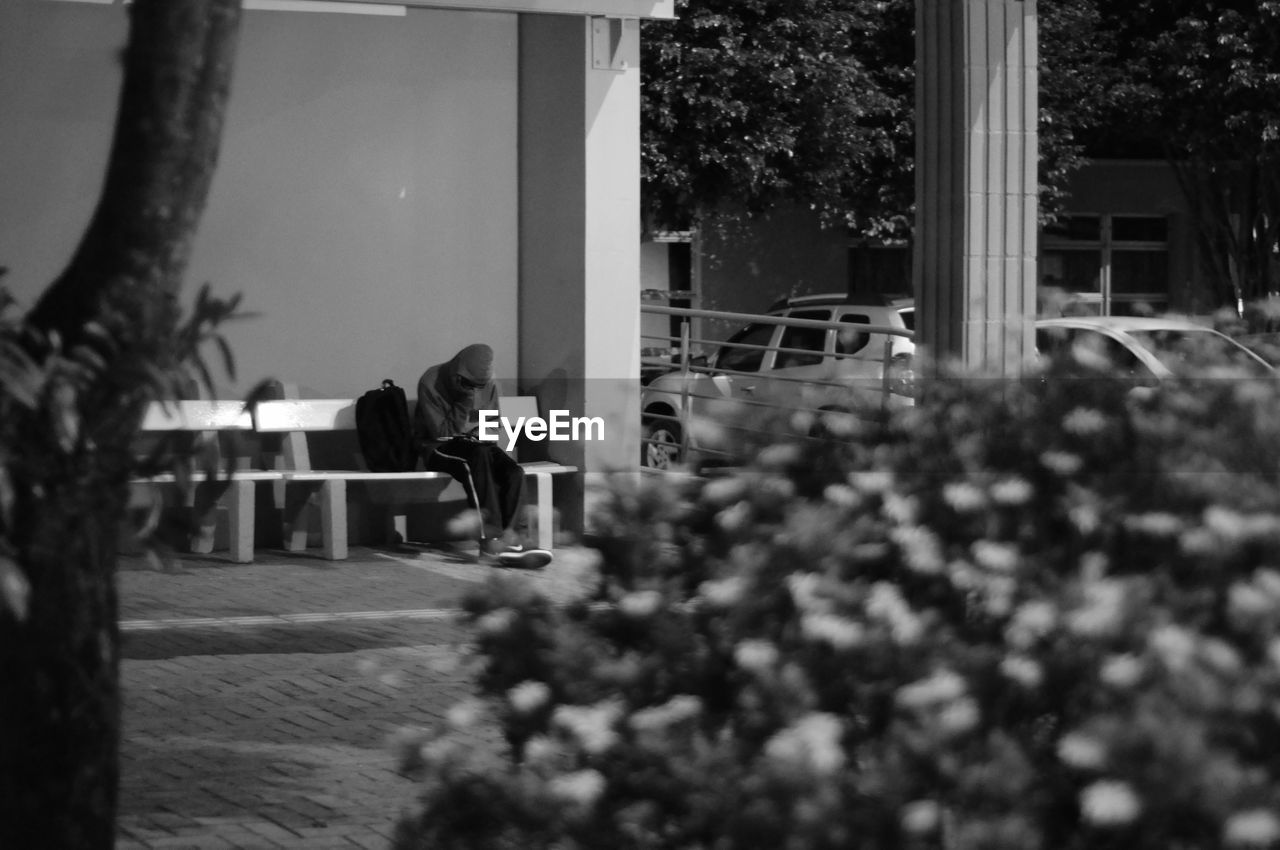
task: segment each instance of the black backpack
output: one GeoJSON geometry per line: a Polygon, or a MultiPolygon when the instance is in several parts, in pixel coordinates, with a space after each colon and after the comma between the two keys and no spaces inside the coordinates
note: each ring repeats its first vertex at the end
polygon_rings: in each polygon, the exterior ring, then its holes
{"type": "Polygon", "coordinates": [[[355,419],[359,445],[368,469],[374,472],[398,472],[414,470],[418,459],[404,390],[385,378],[381,387],[364,393],[356,402],[355,419]]]}

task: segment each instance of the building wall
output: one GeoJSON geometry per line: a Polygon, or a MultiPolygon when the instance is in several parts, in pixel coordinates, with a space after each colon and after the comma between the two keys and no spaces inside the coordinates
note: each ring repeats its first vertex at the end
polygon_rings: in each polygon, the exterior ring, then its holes
{"type": "MultiPolygon", "coordinates": [[[[473,341],[486,340],[496,349],[500,374],[514,387],[517,370],[517,14],[410,9],[404,17],[257,11],[245,12],[222,153],[184,287],[188,295],[207,280],[218,294],[244,292],[244,308],[259,315],[226,329],[238,363],[238,381],[226,381],[225,393],[241,392],[265,376],[296,383],[305,397],[353,397],[388,376],[412,389],[421,370],[473,341]]],[[[12,269],[5,283],[28,306],[68,260],[96,202],[114,117],[120,74],[117,56],[126,38],[126,10],[119,6],[5,0],[0,6],[0,203],[0,264],[12,269]]]]}
{"type": "Polygon", "coordinates": [[[1187,205],[1172,169],[1166,162],[1155,160],[1097,160],[1088,164],[1073,174],[1068,184],[1068,212],[1076,214],[1146,215],[1166,216],[1169,221],[1168,244],[1170,309],[1198,313],[1211,309],[1212,295],[1200,268],[1187,205]]]}

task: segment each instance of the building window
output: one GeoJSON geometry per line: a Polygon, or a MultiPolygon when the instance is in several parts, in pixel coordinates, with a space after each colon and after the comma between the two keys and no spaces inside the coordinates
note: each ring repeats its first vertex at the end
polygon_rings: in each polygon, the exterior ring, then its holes
{"type": "Polygon", "coordinates": [[[1169,226],[1167,217],[1102,214],[1068,216],[1042,230],[1039,264],[1040,285],[1064,291],[1067,297],[1064,308],[1076,313],[1109,314],[1130,314],[1168,309],[1169,291],[1169,226]]]}

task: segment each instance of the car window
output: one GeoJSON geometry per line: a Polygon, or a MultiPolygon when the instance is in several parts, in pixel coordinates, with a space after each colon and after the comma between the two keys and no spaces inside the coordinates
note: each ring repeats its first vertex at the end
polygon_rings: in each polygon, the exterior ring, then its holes
{"type": "MultiPolygon", "coordinates": [[[[784,326],[775,360],[774,368],[780,369],[816,365],[822,362],[826,345],[827,330],[823,328],[794,327],[784,326]]],[[[829,320],[830,310],[805,310],[789,313],[789,318],[813,320],[829,320]]]]}
{"type": "Polygon", "coordinates": [[[913,307],[909,308],[904,308],[899,310],[899,315],[903,322],[904,326],[907,330],[913,331],[915,330],[914,323],[915,312],[913,307]]]}
{"type": "Polygon", "coordinates": [[[1077,363],[1088,364],[1103,361],[1109,363],[1114,374],[1133,377],[1147,377],[1153,374],[1135,353],[1118,340],[1095,330],[1082,328],[1055,328],[1039,329],[1036,334],[1037,348],[1041,355],[1059,357],[1069,354],[1077,363]]]}
{"type": "MultiPolygon", "coordinates": [[[[870,340],[871,335],[867,332],[856,330],[852,328],[841,328],[837,335],[836,352],[845,355],[852,354],[866,347],[870,340]]],[[[844,323],[866,325],[871,323],[869,316],[860,314],[847,314],[841,317],[840,321],[844,323]]]]}
{"type": "Polygon", "coordinates": [[[1249,351],[1231,339],[1207,329],[1202,331],[1194,330],[1168,329],[1170,330],[1132,331],[1128,332],[1141,344],[1156,355],[1165,366],[1175,373],[1193,372],[1206,365],[1217,364],[1227,364],[1245,369],[1250,374],[1261,377],[1270,374],[1270,369],[1249,351]]]}
{"type": "Polygon", "coordinates": [[[769,324],[752,324],[736,332],[719,350],[715,363],[716,368],[732,371],[752,372],[759,371],[776,326],[769,324]]]}

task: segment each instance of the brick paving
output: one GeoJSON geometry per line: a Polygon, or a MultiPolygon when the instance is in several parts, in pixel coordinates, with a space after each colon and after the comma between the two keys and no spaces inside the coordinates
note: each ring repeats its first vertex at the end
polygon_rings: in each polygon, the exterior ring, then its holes
{"type": "MultiPolygon", "coordinates": [[[[263,551],[253,565],[232,564],[216,557],[184,556],[164,571],[151,569],[142,558],[123,558],[120,577],[124,705],[118,848],[137,848],[387,848],[398,815],[413,804],[414,784],[396,774],[391,737],[405,727],[431,726],[472,689],[461,651],[467,640],[466,627],[456,619],[456,605],[464,593],[496,572],[444,551],[384,551],[356,549],[344,563],[263,551]]],[[[543,571],[520,575],[560,599],[577,592],[582,554],[569,549],[543,571]]]]}

